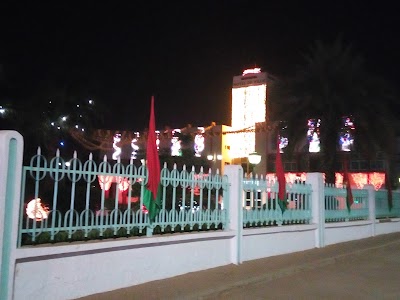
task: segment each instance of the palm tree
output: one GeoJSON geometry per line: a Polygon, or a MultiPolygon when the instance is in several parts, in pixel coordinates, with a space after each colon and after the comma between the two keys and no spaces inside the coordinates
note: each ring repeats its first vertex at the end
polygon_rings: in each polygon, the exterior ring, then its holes
{"type": "Polygon", "coordinates": [[[338,142],[338,136],[344,116],[352,116],[356,129],[355,147],[357,151],[370,155],[379,149],[389,154],[393,148],[396,120],[391,112],[395,106],[393,89],[383,80],[367,72],[364,67],[364,62],[360,55],[355,55],[351,46],[345,46],[339,37],[331,46],[318,41],[310,48],[310,52],[304,56],[304,63],[297,68],[294,76],[278,80],[271,88],[270,96],[271,118],[277,120],[286,120],[289,128],[289,138],[292,152],[299,145],[301,138],[306,138],[307,126],[307,119],[316,118],[321,120],[320,132],[321,152],[319,156],[319,171],[325,171],[327,182],[335,182],[334,173],[339,161],[338,142]]]}

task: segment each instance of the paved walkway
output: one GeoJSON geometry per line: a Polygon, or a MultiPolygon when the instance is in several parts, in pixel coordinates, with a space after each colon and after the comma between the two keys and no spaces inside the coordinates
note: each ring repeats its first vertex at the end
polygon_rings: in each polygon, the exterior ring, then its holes
{"type": "Polygon", "coordinates": [[[82,298],[86,300],[125,299],[220,299],[400,299],[400,233],[394,233],[361,240],[332,245],[321,249],[315,249],[246,262],[238,266],[232,265],[186,274],[168,279],[155,281],[126,288],[82,298]]]}

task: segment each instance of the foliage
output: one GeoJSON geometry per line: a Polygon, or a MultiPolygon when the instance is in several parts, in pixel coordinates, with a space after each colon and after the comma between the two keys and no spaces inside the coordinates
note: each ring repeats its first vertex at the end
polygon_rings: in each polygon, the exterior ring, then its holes
{"type": "Polygon", "coordinates": [[[290,151],[303,151],[306,144],[307,118],[321,118],[320,138],[321,142],[321,154],[318,158],[319,164],[316,171],[323,171],[327,173],[327,182],[333,182],[335,169],[339,160],[338,151],[338,134],[343,116],[352,116],[356,127],[356,150],[368,155],[380,150],[388,154],[392,152],[397,121],[392,112],[395,107],[395,91],[388,83],[366,71],[362,57],[354,53],[351,46],[344,44],[339,37],[333,44],[327,44],[317,41],[304,56],[304,62],[297,69],[294,75],[286,78],[278,79],[271,87],[270,99],[271,115],[272,120],[287,120],[290,151]]]}
{"type": "Polygon", "coordinates": [[[32,154],[36,152],[35,149],[40,146],[44,155],[49,156],[54,156],[57,148],[61,148],[63,152],[72,155],[73,150],[77,150],[81,153],[85,151],[76,144],[72,139],[70,134],[72,130],[78,130],[87,134],[103,122],[104,109],[84,93],[73,92],[65,88],[58,88],[52,89],[48,88],[43,90],[40,94],[34,96],[23,103],[13,102],[6,102],[2,105],[6,110],[6,114],[0,116],[0,129],[13,129],[18,131],[24,136],[26,153],[32,154]]]}

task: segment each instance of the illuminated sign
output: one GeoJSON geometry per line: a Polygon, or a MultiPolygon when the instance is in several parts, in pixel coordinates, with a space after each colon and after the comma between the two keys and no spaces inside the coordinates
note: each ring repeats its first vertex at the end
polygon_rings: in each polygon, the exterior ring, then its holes
{"type": "Polygon", "coordinates": [[[261,68],[254,68],[252,69],[247,69],[243,71],[242,76],[244,76],[248,74],[254,74],[261,73],[261,68]]]}

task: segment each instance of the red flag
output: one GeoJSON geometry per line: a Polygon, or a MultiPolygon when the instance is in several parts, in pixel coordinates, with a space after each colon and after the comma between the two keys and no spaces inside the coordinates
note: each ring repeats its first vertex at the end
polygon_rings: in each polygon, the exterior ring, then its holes
{"type": "Polygon", "coordinates": [[[386,183],[386,187],[388,195],[388,202],[389,212],[391,211],[393,206],[392,191],[390,180],[390,178],[388,173],[386,170],[385,175],[386,183]]]}
{"type": "Polygon", "coordinates": [[[150,220],[154,220],[154,219],[157,214],[160,207],[159,187],[160,183],[160,164],[159,157],[157,149],[156,140],[155,126],[154,105],[154,95],[151,100],[150,120],[149,123],[147,143],[146,156],[146,164],[148,171],[148,177],[147,188],[144,192],[144,198],[143,202],[147,209],[149,214],[150,220]]]}
{"type": "Polygon", "coordinates": [[[346,158],[344,162],[344,166],[343,183],[347,185],[346,186],[347,195],[346,200],[347,207],[349,211],[351,210],[351,206],[354,202],[352,193],[350,179],[347,166],[347,160],[346,158]]]}
{"type": "Polygon", "coordinates": [[[286,194],[286,181],[281,157],[280,148],[279,146],[280,142],[279,135],[277,136],[276,157],[276,163],[275,161],[276,167],[276,174],[279,186],[278,199],[278,203],[281,208],[283,214],[287,207],[286,194]]]}

